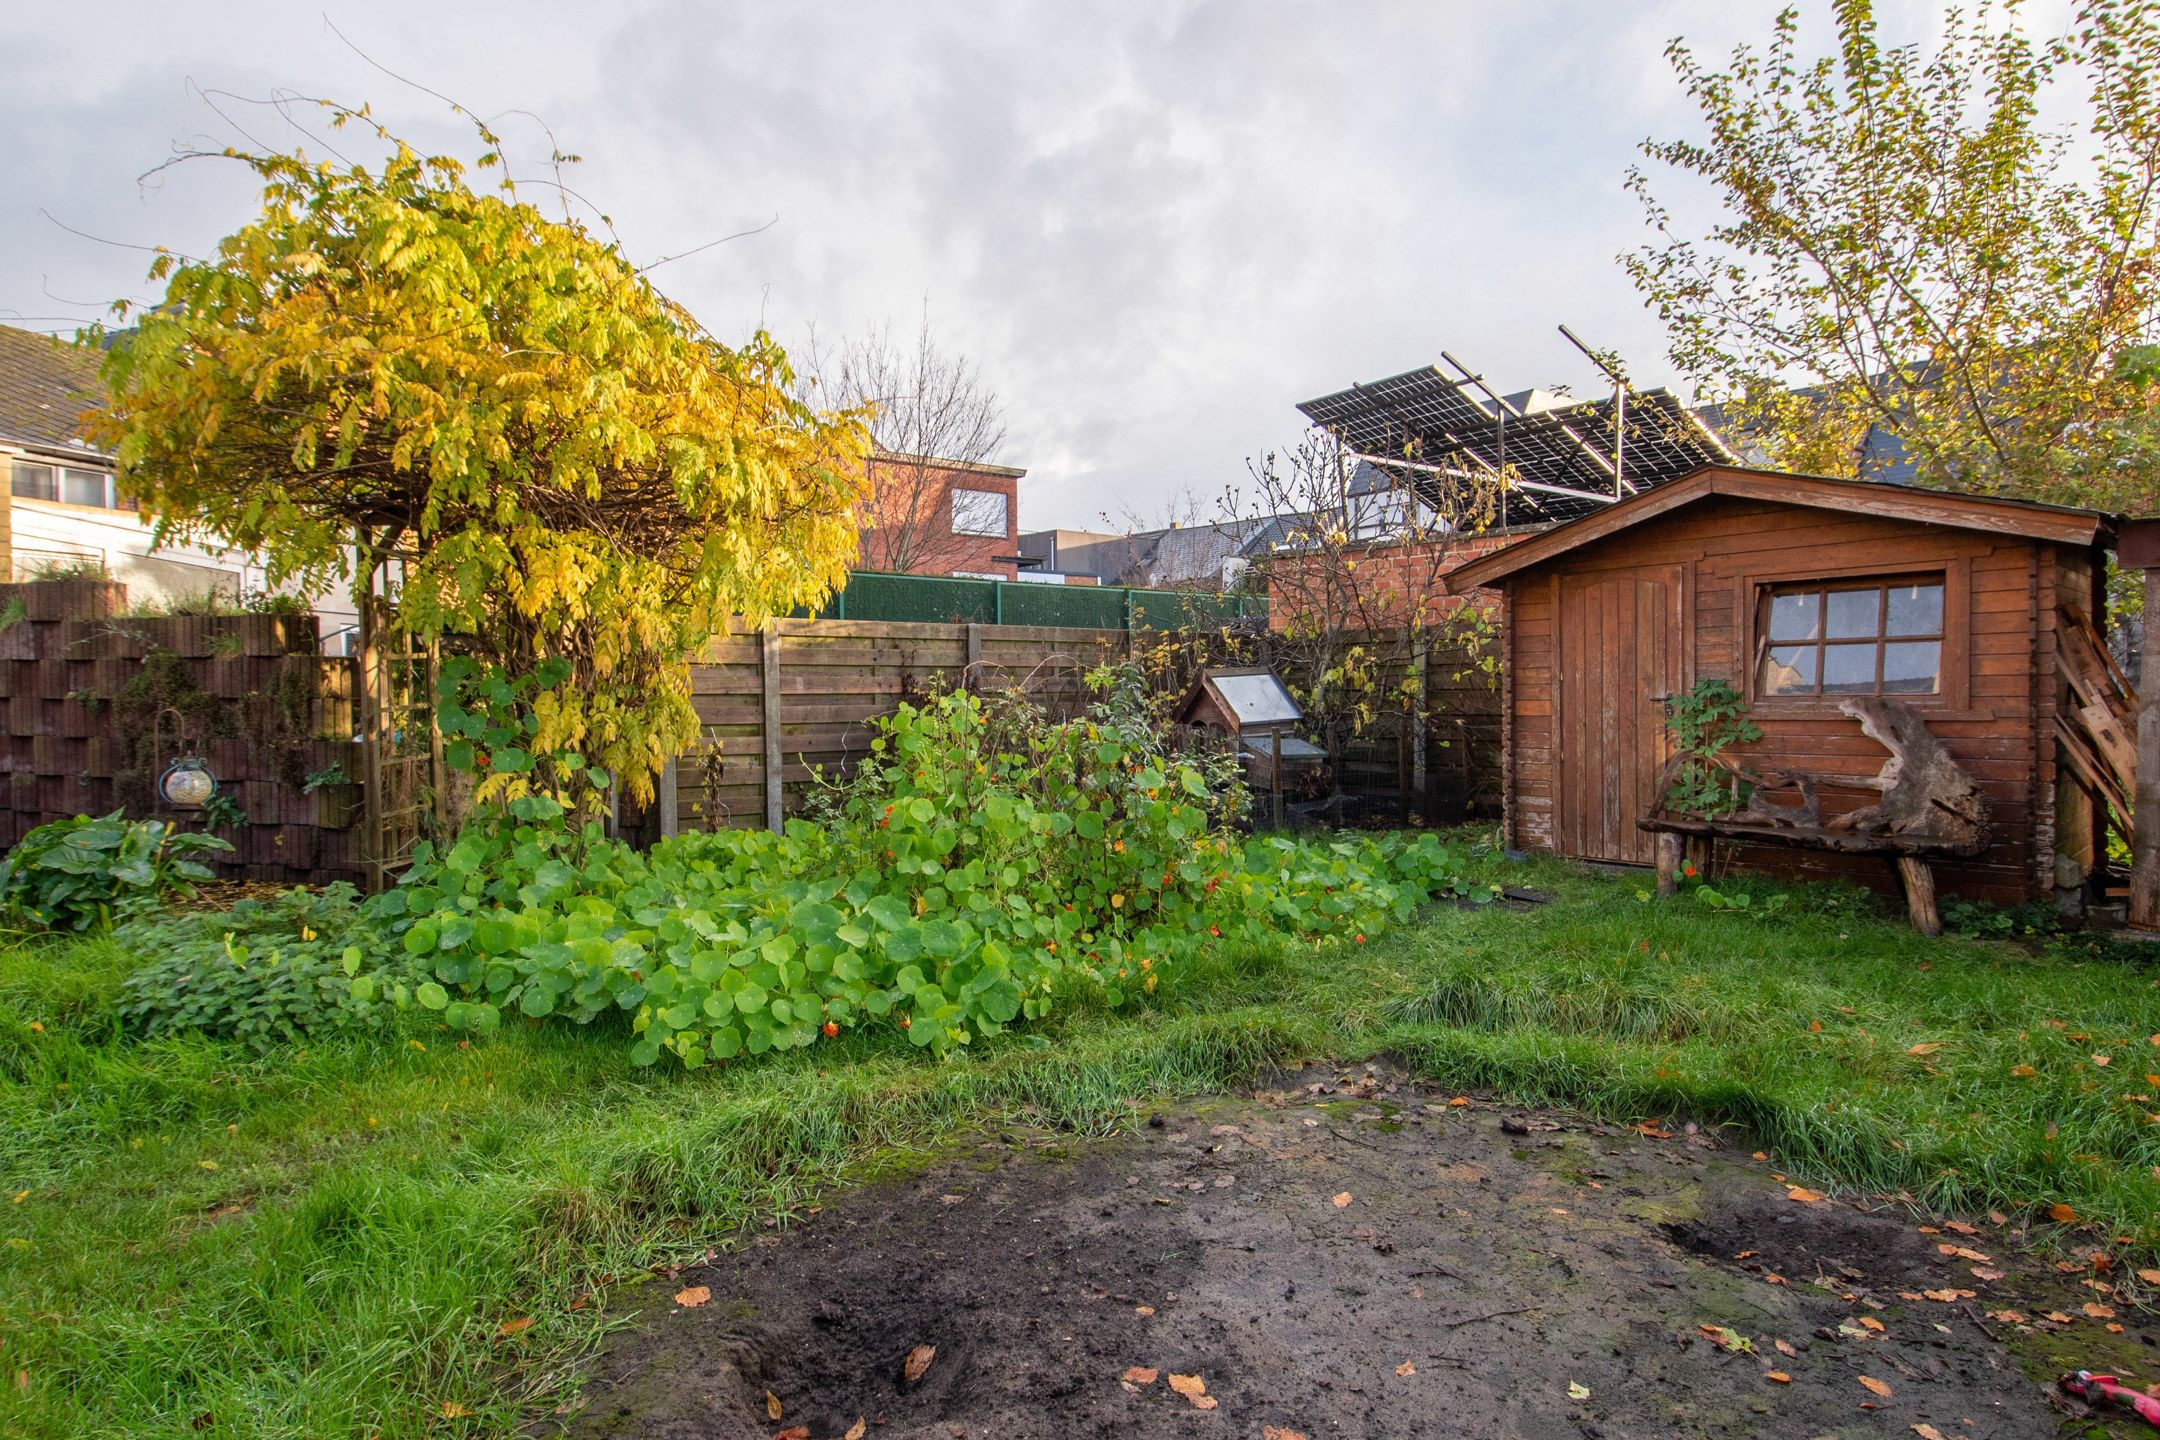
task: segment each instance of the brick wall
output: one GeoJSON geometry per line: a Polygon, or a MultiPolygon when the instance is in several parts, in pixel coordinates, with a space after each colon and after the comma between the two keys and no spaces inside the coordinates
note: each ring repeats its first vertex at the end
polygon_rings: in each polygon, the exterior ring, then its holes
{"type": "Polygon", "coordinates": [[[1015,579],[1019,527],[1017,486],[1025,471],[1005,467],[964,465],[894,456],[878,456],[869,460],[873,494],[864,512],[859,565],[861,569],[945,576],[961,573],[1015,579]],[[1005,498],[1005,530],[996,536],[959,535],[953,531],[953,490],[997,493],[1005,498]]]}
{"type": "Polygon", "coordinates": [[[1341,554],[1271,556],[1264,561],[1269,587],[1269,624],[1279,632],[1301,621],[1303,611],[1328,588],[1326,570],[1353,562],[1357,571],[1339,576],[1344,587],[1354,586],[1365,614],[1356,618],[1401,625],[1418,617],[1428,624],[1465,603],[1498,604],[1497,592],[1479,591],[1473,596],[1454,596],[1445,591],[1445,574],[1525,537],[1526,531],[1449,540],[1371,544],[1346,557],[1341,554]]]}

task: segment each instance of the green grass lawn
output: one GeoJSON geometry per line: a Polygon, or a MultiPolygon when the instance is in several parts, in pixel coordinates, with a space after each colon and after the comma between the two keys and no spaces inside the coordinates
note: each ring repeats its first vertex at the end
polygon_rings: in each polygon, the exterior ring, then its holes
{"type": "Polygon", "coordinates": [[[565,1395],[576,1365],[651,1268],[806,1209],[822,1190],[934,1152],[972,1124],[1017,1116],[1087,1134],[1115,1129],[1140,1098],[1236,1083],[1301,1055],[1395,1053],[1446,1085],[1578,1105],[1623,1119],[1679,1114],[1745,1125],[1796,1178],[1911,1193],[1946,1209],[2019,1211],[2047,1234],[2129,1236],[2142,1257],[2160,1251],[2160,1045],[2160,959],[1989,942],[1919,940],[1885,911],[1830,892],[1800,892],[1768,918],[1639,899],[1644,880],[1487,860],[1493,877],[1549,888],[1559,899],[1536,910],[1436,907],[1406,931],[1357,947],[1218,956],[1166,982],[1152,1009],[1110,1015],[1070,1006],[1051,1025],[943,1065],[893,1039],[851,1038],[700,1074],[630,1068],[621,1031],[516,1025],[468,1045],[424,1023],[384,1037],[267,1054],[200,1040],[136,1043],[114,1032],[111,1004],[132,957],[105,940],[0,949],[0,1433],[22,1437],[498,1434],[565,1395]],[[2067,1232],[2044,1217],[2059,1202],[2094,1228],[2067,1232]]]}

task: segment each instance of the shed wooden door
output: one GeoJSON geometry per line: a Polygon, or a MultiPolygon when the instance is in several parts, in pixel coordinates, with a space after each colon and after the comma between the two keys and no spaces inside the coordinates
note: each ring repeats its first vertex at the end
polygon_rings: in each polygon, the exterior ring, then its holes
{"type": "Polygon", "coordinates": [[[1654,860],[1653,837],[1637,829],[1636,821],[1652,809],[1655,777],[1670,752],[1659,697],[1682,689],[1687,622],[1681,567],[1672,565],[1563,575],[1559,578],[1559,741],[1558,832],[1561,854],[1600,861],[1648,864],[1654,860]]]}

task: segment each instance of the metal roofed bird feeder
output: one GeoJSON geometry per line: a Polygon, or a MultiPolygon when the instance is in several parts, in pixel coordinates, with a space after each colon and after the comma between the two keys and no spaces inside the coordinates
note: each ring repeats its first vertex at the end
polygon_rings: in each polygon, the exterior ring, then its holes
{"type": "Polygon", "coordinates": [[[1215,731],[1228,736],[1252,791],[1269,795],[1276,824],[1280,824],[1283,791],[1300,789],[1299,782],[1317,780],[1327,760],[1326,750],[1292,733],[1304,713],[1278,676],[1265,667],[1222,667],[1203,670],[1173,713],[1174,723],[1215,731]]]}

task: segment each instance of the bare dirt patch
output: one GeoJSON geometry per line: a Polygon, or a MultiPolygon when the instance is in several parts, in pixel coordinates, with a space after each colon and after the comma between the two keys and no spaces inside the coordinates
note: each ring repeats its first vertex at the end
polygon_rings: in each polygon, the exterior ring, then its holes
{"type": "Polygon", "coordinates": [[[605,1352],[569,1429],[585,1437],[846,1436],[859,1419],[867,1436],[1921,1436],[2050,1437],[2079,1419],[2039,1373],[2062,1350],[2160,1373],[2160,1351],[2134,1311],[2104,1320],[2081,1309],[2108,1298],[2076,1276],[2015,1252],[2011,1235],[1993,1227],[1926,1232],[1905,1207],[1794,1200],[1766,1162],[1686,1128],[1664,1135],[1452,1097],[1365,1066],[1311,1070],[1257,1095],[1171,1107],[1103,1143],[1010,1132],[919,1175],[847,1194],[795,1232],[768,1234],[710,1265],[639,1288],[646,1311],[605,1352]],[[691,1306],[668,1305],[667,1295],[698,1285],[711,1296],[691,1306]]]}

